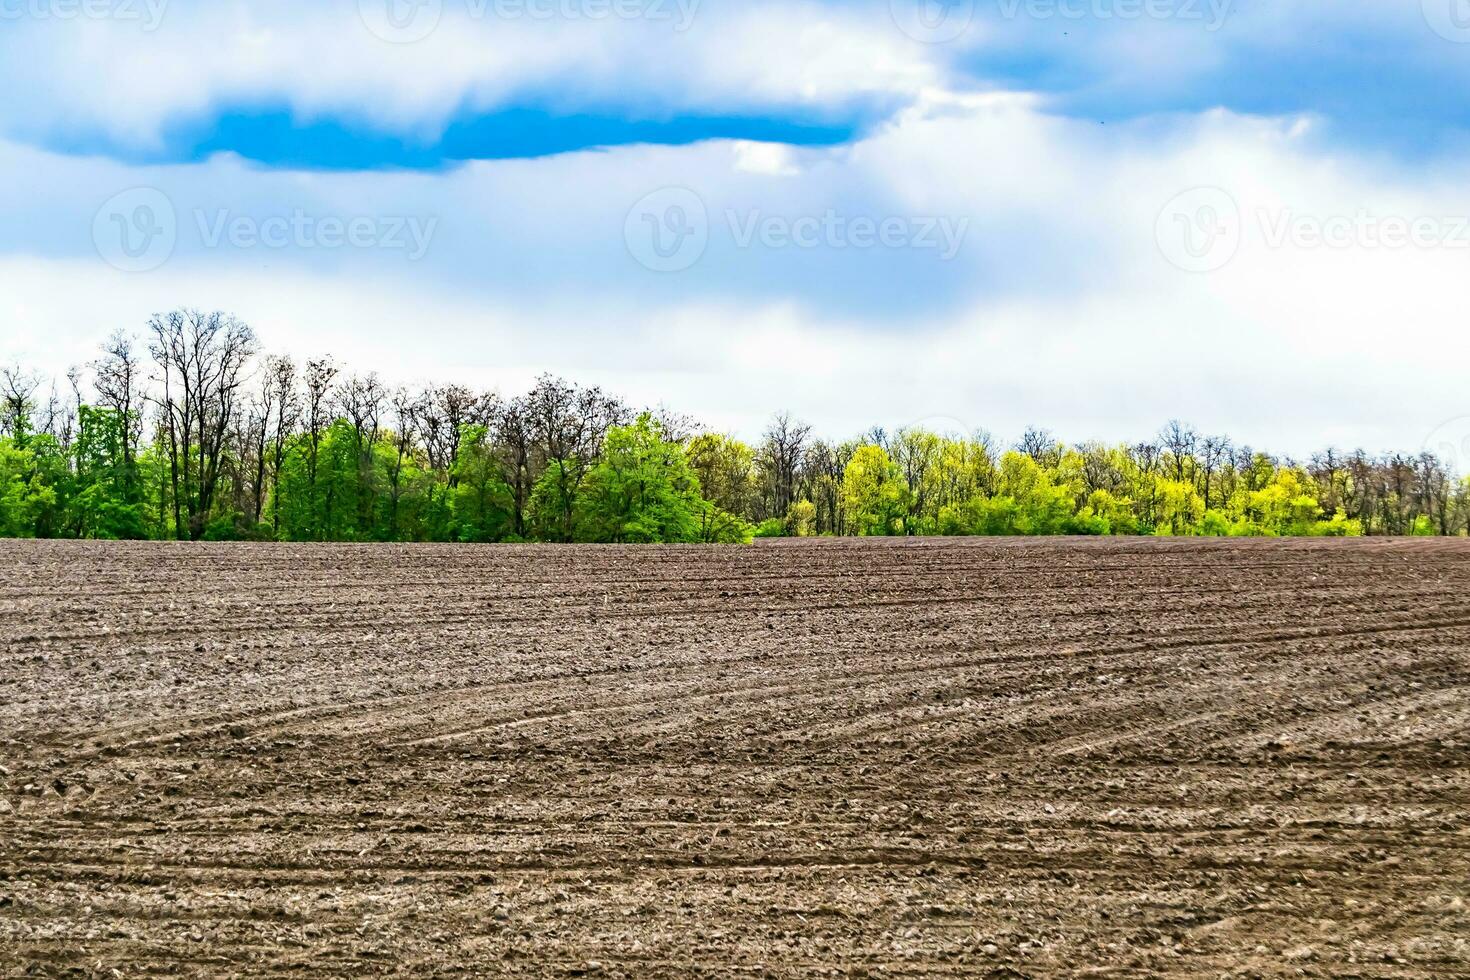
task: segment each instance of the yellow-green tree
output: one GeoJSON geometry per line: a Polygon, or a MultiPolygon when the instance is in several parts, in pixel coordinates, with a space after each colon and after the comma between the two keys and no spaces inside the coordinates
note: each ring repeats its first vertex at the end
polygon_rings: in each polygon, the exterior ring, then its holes
{"type": "Polygon", "coordinates": [[[882,447],[870,444],[858,447],[844,472],[843,497],[850,530],[860,536],[882,536],[900,534],[910,505],[910,494],[901,471],[882,447]]]}

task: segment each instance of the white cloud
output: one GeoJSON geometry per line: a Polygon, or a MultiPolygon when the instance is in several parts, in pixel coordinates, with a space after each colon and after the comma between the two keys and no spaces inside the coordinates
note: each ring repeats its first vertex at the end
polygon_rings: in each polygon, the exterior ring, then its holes
{"type": "MultiPolygon", "coordinates": [[[[173,0],[152,32],[129,20],[10,20],[0,41],[0,80],[9,91],[32,93],[0,110],[0,127],[25,136],[101,132],[130,147],[157,149],[165,126],[216,107],[287,107],[302,119],[330,116],[365,121],[380,129],[428,140],[460,109],[490,110],[514,103],[578,110],[612,105],[658,116],[683,111],[756,111],[771,106],[828,110],[856,99],[903,97],[946,77],[937,51],[906,38],[877,7],[829,7],[818,3],[629,1],[652,17],[530,17],[524,5],[485,0],[446,0],[436,29],[415,43],[391,44],[370,31],[354,0],[304,4],[282,0],[223,0],[195,3],[173,0]]],[[[600,9],[591,4],[529,0],[531,9],[600,9]]]]}
{"type": "Polygon", "coordinates": [[[90,357],[93,344],[118,325],[140,329],[150,313],[180,305],[230,309],[249,320],[271,347],[307,354],[329,351],[398,380],[450,378],[515,391],[544,369],[603,384],[641,403],[666,403],[752,436],[772,409],[792,408],[835,436],[937,416],[1015,436],[1028,422],[1048,425],[1066,437],[1140,438],[1174,415],[1264,446],[1300,453],[1328,443],[1415,450],[1444,420],[1470,414],[1463,383],[1463,273],[1470,249],[1448,240],[1422,247],[1329,246],[1270,241],[1280,222],[1312,222],[1436,218],[1449,236],[1458,217],[1470,217],[1470,192],[1451,174],[1362,161],[1321,147],[1300,119],[1260,120],[1219,112],[1113,129],[1046,116],[1029,97],[952,97],[932,92],[887,127],[851,147],[813,151],[716,142],[681,148],[632,147],[539,160],[476,164],[451,173],[326,175],[260,171],[225,158],[203,166],[136,169],[0,145],[0,204],[18,221],[0,234],[0,359],[22,358],[54,372],[90,357]],[[308,251],[186,247],[158,272],[124,276],[89,255],[93,209],[113,191],[144,182],[166,188],[183,211],[213,205],[256,216],[299,207],[316,214],[427,214],[441,218],[439,236],[422,264],[366,250],[308,251]],[[716,222],[725,210],[756,206],[788,216],[833,207],[866,214],[945,214],[970,218],[972,241],[947,267],[909,254],[739,249],[713,228],[709,253],[688,272],[658,276],[637,266],[622,242],[626,209],[651,189],[676,182],[699,190],[716,222]],[[1240,218],[1237,254],[1214,272],[1189,274],[1171,265],[1155,234],[1161,207],[1194,186],[1225,189],[1240,218]],[[879,278],[886,303],[843,302],[879,278]]]}
{"type": "MultiPolygon", "coordinates": [[[[755,437],[771,411],[790,408],[835,437],[855,434],[873,424],[897,426],[930,418],[957,429],[983,427],[1012,438],[1028,424],[1045,424],[1067,438],[1142,439],[1171,416],[1265,447],[1301,453],[1331,443],[1414,450],[1444,421],[1466,414],[1454,365],[1377,351],[1371,359],[1378,382],[1365,386],[1364,333],[1382,341],[1386,328],[1354,320],[1329,344],[1306,335],[1277,337],[1269,325],[1248,325],[1239,306],[1197,289],[998,306],[981,303],[922,332],[875,334],[869,325],[823,316],[797,304],[698,305],[639,310],[596,304],[596,327],[577,327],[571,309],[529,312],[447,295],[426,297],[410,286],[338,279],[196,270],[173,277],[166,301],[141,277],[99,273],[91,263],[10,259],[0,262],[0,278],[8,283],[0,319],[37,330],[5,331],[0,354],[55,369],[89,360],[108,327],[143,328],[149,314],[168,304],[226,308],[250,321],[271,348],[305,356],[331,352],[355,370],[376,369],[391,381],[451,380],[513,393],[547,370],[608,387],[641,405],[665,404],[692,412],[711,426],[755,437]]],[[[1435,334],[1410,312],[1392,332],[1394,349],[1412,348],[1435,334]]]]}
{"type": "Polygon", "coordinates": [[[801,172],[795,160],[795,155],[789,146],[784,144],[747,141],[734,141],[732,147],[734,152],[736,169],[747,173],[777,176],[796,176],[801,172]]]}

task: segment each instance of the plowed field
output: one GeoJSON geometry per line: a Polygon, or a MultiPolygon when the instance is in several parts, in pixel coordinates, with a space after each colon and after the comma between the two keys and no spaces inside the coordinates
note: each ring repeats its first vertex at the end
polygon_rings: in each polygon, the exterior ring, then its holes
{"type": "Polygon", "coordinates": [[[0,543],[0,973],[443,973],[606,976],[1261,975],[1464,976],[1470,968],[1470,554],[1462,542],[947,541],[785,542],[743,549],[55,544],[0,543]]]}

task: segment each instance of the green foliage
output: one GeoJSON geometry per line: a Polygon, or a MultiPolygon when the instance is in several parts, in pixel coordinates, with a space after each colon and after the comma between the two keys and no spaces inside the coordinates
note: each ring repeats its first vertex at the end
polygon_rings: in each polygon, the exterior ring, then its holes
{"type": "Polygon", "coordinates": [[[704,539],[706,526],[702,520],[706,504],[681,444],[666,439],[662,425],[645,412],[630,426],[614,427],[607,432],[600,462],[589,472],[576,502],[578,540],[626,543],[672,542],[698,542],[704,539]]]}
{"type": "Polygon", "coordinates": [[[1212,509],[1204,512],[1198,531],[1201,536],[1218,537],[1226,537],[1232,535],[1232,524],[1228,517],[1217,510],[1212,509]]]}
{"type": "Polygon", "coordinates": [[[300,435],[288,440],[275,490],[280,535],[284,540],[299,541],[327,540],[325,514],[327,510],[324,481],[318,481],[319,470],[313,470],[308,436],[300,435]]]}
{"type": "Polygon", "coordinates": [[[214,542],[250,540],[253,536],[250,526],[243,514],[237,511],[228,511],[217,515],[206,524],[201,540],[214,542]]]}
{"type": "Polygon", "coordinates": [[[535,483],[530,497],[529,512],[529,523],[533,536],[542,541],[568,542],[573,540],[574,525],[566,517],[569,510],[575,515],[575,490],[578,480],[564,462],[552,462],[535,483]]]}
{"type": "Polygon", "coordinates": [[[1013,452],[1002,456],[998,473],[998,495],[991,497],[977,496],[945,512],[941,524],[946,534],[998,536],[1081,534],[1107,534],[1111,527],[1107,519],[1086,506],[1079,512],[1074,503],[1076,494],[1070,486],[1057,483],[1059,475],[1048,471],[1030,456],[1013,452]]]}
{"type": "Polygon", "coordinates": [[[58,500],[56,489],[45,484],[32,447],[20,448],[13,439],[0,439],[0,533],[7,537],[37,537],[48,522],[48,515],[56,511],[58,500]]]}
{"type": "Polygon", "coordinates": [[[1331,537],[1363,537],[1364,531],[1362,520],[1348,518],[1340,511],[1336,511],[1328,521],[1317,524],[1313,527],[1311,533],[1322,536],[1331,537]]]}
{"type": "Polygon", "coordinates": [[[79,432],[75,450],[75,462],[67,504],[70,523],[76,536],[84,538],[139,539],[147,536],[141,493],[141,483],[136,464],[127,454],[127,442],[130,420],[114,410],[82,406],[79,415],[79,432]]]}
{"type": "Polygon", "coordinates": [[[1106,489],[1096,489],[1087,497],[1087,509],[1093,515],[1094,519],[1106,523],[1106,530],[1099,533],[1115,535],[1134,535],[1139,533],[1139,524],[1135,511],[1135,505],[1130,499],[1118,497],[1106,489]]]}
{"type": "Polygon", "coordinates": [[[749,544],[755,536],[756,529],[743,519],[724,510],[707,501],[701,501],[699,516],[700,528],[699,542],[710,544],[749,544]]]}
{"type": "Polygon", "coordinates": [[[817,507],[810,500],[801,500],[794,503],[788,511],[786,522],[792,536],[799,537],[810,537],[816,534],[817,507]]]}
{"type": "Polygon", "coordinates": [[[1245,515],[1268,536],[1298,536],[1310,533],[1322,515],[1322,509],[1313,495],[1308,491],[1305,479],[1295,471],[1283,469],[1275,473],[1262,489],[1248,493],[1245,515]]]}
{"type": "Polygon", "coordinates": [[[731,515],[749,514],[758,497],[760,483],[754,450],[744,443],[726,436],[708,433],[699,435],[690,440],[685,452],[691,469],[698,480],[703,496],[718,509],[731,515]]]}
{"type": "Polygon", "coordinates": [[[482,543],[502,540],[510,530],[512,518],[512,499],[510,489],[501,476],[489,442],[486,426],[470,426],[465,429],[461,437],[459,457],[451,470],[450,512],[452,516],[453,536],[456,541],[482,543]]]}
{"type": "Polygon", "coordinates": [[[785,520],[778,518],[769,518],[756,525],[753,534],[753,538],[780,538],[789,536],[785,520]]]}
{"type": "Polygon", "coordinates": [[[844,472],[842,495],[852,531],[859,536],[884,536],[904,533],[903,521],[908,512],[911,496],[902,472],[881,446],[865,445],[857,449],[844,472]]]}
{"type": "Polygon", "coordinates": [[[1161,536],[1189,535],[1195,533],[1203,518],[1205,509],[1202,497],[1191,484],[1169,479],[1161,479],[1156,482],[1154,501],[1154,520],[1155,534],[1161,536]]]}
{"type": "Polygon", "coordinates": [[[67,458],[56,438],[48,434],[31,434],[25,441],[25,447],[16,461],[22,468],[20,476],[25,488],[18,498],[17,514],[28,517],[31,527],[28,536],[47,538],[67,536],[69,529],[65,521],[67,497],[72,488],[67,458]]]}
{"type": "Polygon", "coordinates": [[[144,397],[131,387],[108,408],[80,405],[74,417],[57,414],[37,431],[28,395],[15,394],[0,410],[0,530],[4,536],[298,541],[647,542],[747,543],[757,537],[848,535],[1051,535],[1356,536],[1366,533],[1457,534],[1470,529],[1470,481],[1456,480],[1432,456],[1316,457],[1306,467],[1201,438],[1173,422],[1154,441],[1135,446],[1064,445],[1040,430],[1028,432],[1018,451],[1004,452],[983,431],[965,436],[908,428],[841,443],[809,440],[809,429],[784,415],[757,448],[719,433],[677,436],[687,425],[675,416],[666,424],[645,413],[630,424],[620,402],[551,378],[511,404],[458,387],[389,393],[372,377],[332,387],[335,369],[316,362],[300,386],[288,370],[274,399],[222,401],[193,416],[185,443],[178,411],[139,417],[144,397]]]}

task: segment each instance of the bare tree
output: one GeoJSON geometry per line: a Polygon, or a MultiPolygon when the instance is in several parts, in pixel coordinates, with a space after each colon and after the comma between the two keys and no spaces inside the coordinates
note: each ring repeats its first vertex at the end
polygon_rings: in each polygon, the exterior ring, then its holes
{"type": "Polygon", "coordinates": [[[230,427],[227,450],[222,463],[222,483],[230,490],[230,507],[236,514],[253,516],[256,524],[263,504],[265,467],[262,452],[266,437],[269,412],[257,391],[243,394],[235,423],[230,427]]]}
{"type": "Polygon", "coordinates": [[[1348,518],[1362,519],[1369,528],[1377,526],[1377,496],[1381,483],[1376,477],[1374,463],[1363,450],[1358,449],[1345,461],[1347,492],[1345,496],[1348,518]]]}
{"type": "Polygon", "coordinates": [[[1160,433],[1159,440],[1169,457],[1169,461],[1174,471],[1173,477],[1176,482],[1185,482],[1189,467],[1193,464],[1195,449],[1198,443],[1198,436],[1192,427],[1177,420],[1170,420],[1160,433]]]}
{"type": "Polygon", "coordinates": [[[906,516],[905,529],[908,535],[916,535],[918,525],[928,518],[931,523],[937,523],[938,507],[933,501],[930,473],[940,462],[941,442],[938,436],[924,430],[908,428],[899,430],[892,441],[893,460],[899,467],[910,490],[909,512],[906,516]]]}
{"type": "Polygon", "coordinates": [[[153,317],[149,324],[153,339],[150,349],[163,389],[158,401],[168,436],[175,531],[196,540],[202,537],[219,482],[226,437],[237,414],[246,365],[257,349],[254,334],[246,324],[226,314],[183,310],[153,317]]]}
{"type": "Polygon", "coordinates": [[[116,413],[123,422],[124,440],[121,448],[125,467],[131,474],[143,432],[143,412],[146,395],[144,388],[143,366],[136,351],[134,338],[118,330],[101,347],[102,356],[91,364],[94,376],[93,385],[101,406],[116,413]]]}
{"type": "Polygon", "coordinates": [[[1416,513],[1431,518],[1435,529],[1441,535],[1448,535],[1452,492],[1450,479],[1437,457],[1424,451],[1415,461],[1417,473],[1416,500],[1416,513]]]}
{"type": "Polygon", "coordinates": [[[330,356],[307,361],[303,378],[304,402],[308,455],[307,461],[308,483],[311,488],[315,487],[322,439],[332,420],[332,408],[331,395],[334,381],[340,370],[330,356]]]}
{"type": "Polygon", "coordinates": [[[842,508],[842,483],[846,467],[852,458],[852,445],[840,445],[818,440],[807,449],[802,469],[811,485],[813,501],[817,508],[816,527],[817,534],[828,533],[840,535],[845,533],[845,515],[842,508]]]}
{"type": "Polygon", "coordinates": [[[352,427],[356,453],[358,520],[360,527],[370,527],[372,523],[374,454],[380,431],[382,418],[389,396],[375,373],[364,375],[353,375],[337,388],[337,401],[342,415],[352,427]]]}
{"type": "Polygon", "coordinates": [[[1207,511],[1211,508],[1212,492],[1216,474],[1229,462],[1231,447],[1230,440],[1226,437],[1218,436],[1209,436],[1200,443],[1200,454],[1199,465],[1202,487],[1203,504],[1207,511]]]}
{"type": "Polygon", "coordinates": [[[336,397],[342,415],[353,427],[359,447],[370,447],[377,439],[383,412],[389,398],[388,393],[374,372],[366,375],[352,375],[337,388],[336,397]]]}
{"type": "Polygon", "coordinates": [[[1115,462],[1114,452],[1102,443],[1091,442],[1081,446],[1083,484],[1085,492],[1089,495],[1098,491],[1104,491],[1115,496],[1124,495],[1126,484],[1126,476],[1115,462]]]}
{"type": "Polygon", "coordinates": [[[273,530],[279,533],[279,484],[287,442],[299,423],[301,412],[300,394],[297,387],[296,366],[288,356],[271,356],[266,361],[260,397],[269,418],[266,436],[267,444],[262,446],[261,460],[264,465],[268,449],[270,470],[269,475],[273,530]]]}
{"type": "Polygon", "coordinates": [[[394,418],[393,444],[395,452],[395,458],[388,471],[389,497],[389,537],[394,540],[399,539],[402,502],[405,491],[403,476],[406,466],[413,457],[417,427],[418,400],[406,389],[400,387],[393,392],[390,403],[394,418]]]}
{"type": "Polygon", "coordinates": [[[660,427],[666,440],[684,445],[702,430],[701,424],[690,415],[661,404],[657,408],[651,409],[647,412],[660,427]]]}
{"type": "Polygon", "coordinates": [[[1059,462],[1061,454],[1061,446],[1049,430],[1032,427],[1028,427],[1015,449],[1030,457],[1041,466],[1054,466],[1059,462]]]}
{"type": "Polygon", "coordinates": [[[1318,485],[1320,502],[1327,513],[1333,513],[1343,509],[1348,495],[1347,483],[1349,471],[1336,450],[1330,448],[1311,457],[1308,471],[1318,485]]]}
{"type": "Polygon", "coordinates": [[[608,429],[626,420],[628,410],[619,400],[607,395],[598,387],[582,387],[548,375],[540,378],[524,400],[534,441],[546,471],[552,481],[556,499],[548,504],[555,512],[542,515],[552,539],[566,541],[572,540],[575,523],[574,510],[585,475],[595,462],[608,429]]]}
{"type": "Polygon", "coordinates": [[[766,431],[759,457],[760,466],[767,478],[771,505],[769,517],[785,518],[795,498],[798,474],[812,426],[793,419],[789,413],[784,412],[775,416],[766,431]]]}
{"type": "Polygon", "coordinates": [[[531,408],[526,399],[516,397],[503,405],[495,421],[497,450],[501,463],[502,475],[511,492],[512,504],[512,525],[516,536],[524,538],[527,534],[527,516],[532,488],[540,475],[535,448],[536,444],[531,422],[531,408]]]}
{"type": "Polygon", "coordinates": [[[1154,528],[1157,517],[1157,481],[1152,477],[1159,470],[1162,452],[1158,444],[1150,442],[1137,444],[1131,448],[1131,454],[1142,478],[1142,482],[1147,490],[1147,510],[1144,524],[1148,528],[1154,528]]]}
{"type": "MultiPolygon", "coordinates": [[[[243,513],[250,512],[254,524],[260,524],[268,496],[275,502],[286,442],[296,422],[298,411],[294,364],[287,357],[266,357],[255,392],[246,399],[238,428],[238,466],[240,473],[236,488],[236,507],[243,513]]],[[[277,502],[273,504],[272,528],[279,530],[279,507],[277,502]]]]}
{"type": "Polygon", "coordinates": [[[24,445],[33,425],[32,414],[35,408],[34,395],[43,382],[40,374],[22,369],[17,365],[0,368],[0,399],[4,399],[0,411],[0,434],[14,439],[18,445],[24,445]]]}
{"type": "Polygon", "coordinates": [[[498,400],[489,395],[478,395],[468,388],[460,385],[427,387],[420,399],[417,414],[429,459],[432,467],[446,473],[451,473],[458,458],[465,425],[489,425],[494,421],[498,400]]]}
{"type": "Polygon", "coordinates": [[[64,455],[70,455],[81,424],[84,399],[82,393],[82,370],[74,365],[68,368],[65,376],[71,395],[69,400],[63,399],[53,384],[47,404],[43,429],[56,440],[64,455]]]}

